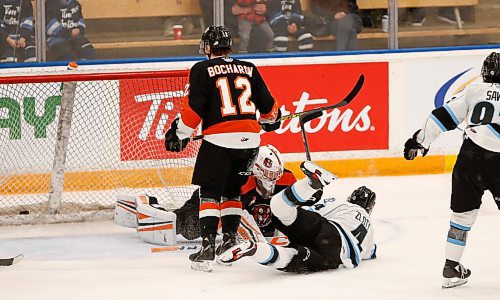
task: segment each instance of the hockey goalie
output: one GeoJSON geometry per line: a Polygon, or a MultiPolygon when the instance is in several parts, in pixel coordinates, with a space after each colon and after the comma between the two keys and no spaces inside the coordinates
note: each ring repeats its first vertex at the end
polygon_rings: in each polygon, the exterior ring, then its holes
{"type": "MultiPolygon", "coordinates": [[[[260,147],[252,168],[252,174],[242,188],[242,201],[244,210],[238,232],[238,236],[233,238],[246,240],[261,241],[265,236],[270,240],[276,236],[274,241],[286,244],[286,238],[276,231],[272,221],[273,216],[270,207],[270,200],[273,195],[292,185],[297,180],[292,172],[284,168],[283,159],[280,152],[270,144],[260,147]]],[[[115,211],[115,223],[125,227],[136,228],[140,238],[149,243],[160,245],[175,245],[177,240],[176,235],[180,235],[182,239],[193,240],[200,237],[198,212],[200,203],[198,190],[195,190],[189,200],[180,208],[171,212],[166,210],[159,205],[157,199],[153,196],[145,195],[135,196],[123,194],[118,195],[115,211]]],[[[321,192],[314,197],[321,198],[321,192]]]]}

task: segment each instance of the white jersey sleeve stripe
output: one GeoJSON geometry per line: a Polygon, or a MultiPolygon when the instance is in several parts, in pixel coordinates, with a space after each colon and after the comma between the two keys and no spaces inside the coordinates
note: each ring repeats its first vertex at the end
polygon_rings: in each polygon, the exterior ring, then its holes
{"type": "Polygon", "coordinates": [[[493,126],[492,126],[489,124],[485,126],[492,132],[494,136],[496,136],[497,139],[500,139],[500,133],[493,128],[493,126]]]}
{"type": "Polygon", "coordinates": [[[451,117],[457,126],[461,123],[455,114],[450,107],[446,104],[445,103],[444,107],[451,117]]]}
{"type": "Polygon", "coordinates": [[[431,113],[430,117],[434,122],[441,130],[442,132],[447,131],[446,127],[433,115],[431,113]]]}
{"type": "Polygon", "coordinates": [[[295,187],[295,184],[291,186],[291,190],[296,199],[301,202],[305,202],[309,199],[305,199],[299,195],[299,194],[295,187]]]}

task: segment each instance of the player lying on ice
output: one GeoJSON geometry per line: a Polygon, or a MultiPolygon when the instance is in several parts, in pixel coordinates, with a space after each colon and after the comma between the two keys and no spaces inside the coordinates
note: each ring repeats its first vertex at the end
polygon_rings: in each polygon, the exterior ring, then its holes
{"type": "Polygon", "coordinates": [[[287,247],[273,245],[265,242],[256,242],[249,240],[232,247],[220,255],[219,259],[225,263],[231,263],[246,256],[263,265],[271,266],[281,271],[297,273],[306,273],[334,269],[342,265],[347,268],[357,267],[363,259],[372,259],[376,257],[376,246],[373,241],[374,230],[370,218],[370,214],[375,204],[376,194],[364,186],[355,190],[346,201],[327,199],[308,208],[302,207],[310,204],[310,199],[312,195],[333,181],[335,177],[332,173],[310,161],[301,163],[301,169],[307,177],[298,181],[272,197],[270,204],[275,219],[273,219],[277,229],[288,236],[290,243],[287,247]]]}
{"type": "MultiPolygon", "coordinates": [[[[252,174],[242,189],[242,201],[246,213],[243,214],[241,223],[238,229],[239,240],[249,240],[255,243],[265,243],[267,238],[272,242],[271,236],[279,237],[278,242],[287,242],[282,233],[277,230],[275,224],[279,227],[283,225],[279,218],[273,215],[271,211],[271,197],[276,194],[283,193],[286,189],[291,190],[291,185],[296,182],[295,176],[283,166],[283,160],[278,150],[270,145],[260,147],[258,155],[252,170],[252,174]]],[[[143,195],[129,200],[134,201],[119,200],[116,207],[115,220],[120,225],[137,228],[140,237],[146,242],[163,245],[175,245],[177,241],[175,234],[181,235],[186,239],[192,240],[200,237],[198,213],[199,203],[199,196],[196,190],[192,197],[180,208],[172,212],[165,211],[158,203],[155,197],[143,195]],[[164,229],[170,224],[176,224],[168,229],[164,229]],[[140,218],[136,218],[136,211],[139,212],[140,218]]],[[[349,199],[351,203],[370,204],[370,211],[374,204],[375,194],[365,187],[360,187],[353,192],[349,199]]],[[[311,197],[304,205],[310,205],[316,203],[322,196],[322,187],[316,187],[311,197]]],[[[358,239],[363,238],[366,234],[362,226],[358,225],[347,231],[353,230],[358,239]]],[[[316,210],[323,206],[331,207],[333,198],[323,200],[327,205],[320,203],[315,204],[316,210]]],[[[363,220],[363,215],[355,213],[357,217],[363,220]]],[[[223,247],[218,247],[218,254],[222,253],[223,247]]],[[[335,201],[336,204],[346,203],[342,201],[335,201]]],[[[338,222],[344,224],[343,220],[338,222]]],[[[353,224],[358,224],[353,220],[353,224]]]]}

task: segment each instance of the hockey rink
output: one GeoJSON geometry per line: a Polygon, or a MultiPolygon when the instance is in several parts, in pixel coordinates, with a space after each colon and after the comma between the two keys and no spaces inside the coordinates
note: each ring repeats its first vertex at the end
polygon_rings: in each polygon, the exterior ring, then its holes
{"type": "Polygon", "coordinates": [[[436,175],[339,179],[328,187],[327,193],[343,199],[356,187],[366,185],[377,193],[377,202],[372,216],[378,248],[376,260],[364,261],[357,269],[342,269],[307,275],[293,275],[280,272],[268,267],[260,266],[246,257],[230,267],[215,265],[213,273],[191,271],[187,251],[150,253],[151,246],[141,241],[133,230],[117,226],[112,221],[104,222],[31,226],[0,227],[0,257],[24,253],[26,258],[18,264],[10,267],[0,267],[0,300],[31,299],[83,299],[230,299],[234,300],[253,299],[370,299],[498,299],[500,295],[500,280],[497,273],[500,268],[499,235],[500,215],[488,191],[484,197],[480,214],[469,235],[468,242],[462,261],[473,273],[465,286],[444,290],[440,287],[446,237],[449,226],[449,198],[451,187],[451,174],[436,175]]]}

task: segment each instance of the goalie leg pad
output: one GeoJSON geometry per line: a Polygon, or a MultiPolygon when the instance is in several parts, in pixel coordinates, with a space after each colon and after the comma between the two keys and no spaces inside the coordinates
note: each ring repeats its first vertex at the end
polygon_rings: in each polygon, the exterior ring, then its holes
{"type": "Polygon", "coordinates": [[[245,240],[250,240],[254,242],[266,242],[266,239],[259,228],[254,219],[246,210],[242,211],[241,221],[238,228],[238,233],[241,238],[245,240]]]}
{"type": "Polygon", "coordinates": [[[121,193],[117,195],[114,218],[115,223],[121,226],[131,228],[137,228],[137,219],[136,212],[137,214],[136,205],[136,197],[132,195],[121,193]]]}
{"type": "Polygon", "coordinates": [[[172,212],[167,211],[162,208],[157,206],[153,206],[149,204],[145,204],[145,200],[151,197],[146,195],[141,195],[137,201],[137,218],[138,222],[137,231],[140,238],[146,242],[157,245],[176,245],[176,214],[172,212]]]}

